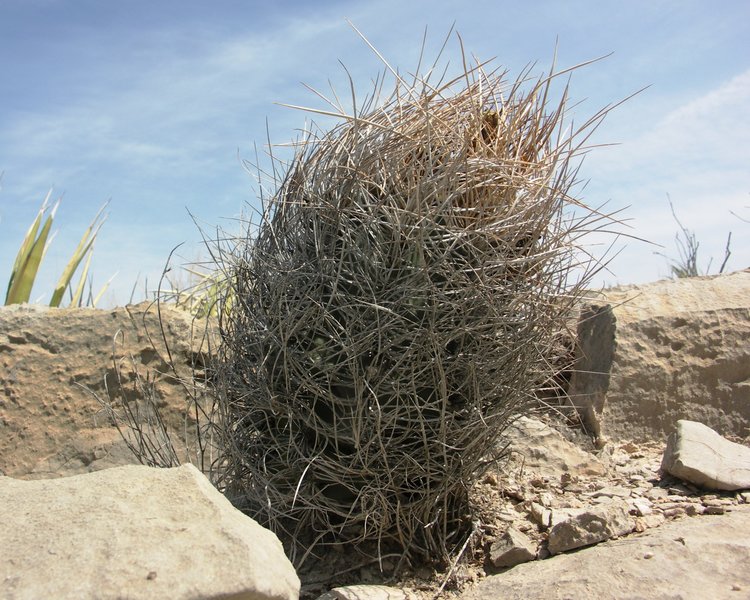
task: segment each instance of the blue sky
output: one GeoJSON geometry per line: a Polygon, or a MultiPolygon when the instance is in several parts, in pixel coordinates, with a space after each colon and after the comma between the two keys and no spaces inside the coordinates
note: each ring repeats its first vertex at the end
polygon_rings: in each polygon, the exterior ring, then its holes
{"type": "MultiPolygon", "coordinates": [[[[534,61],[537,73],[549,67],[557,39],[560,68],[611,53],[610,57],[573,74],[571,99],[583,102],[570,114],[578,122],[645,86],[649,88],[608,115],[593,141],[618,145],[598,149],[587,156],[579,175],[589,182],[580,194],[587,203],[625,210],[632,234],[666,246],[661,248],[630,240],[616,243],[620,252],[596,283],[642,283],[668,275],[668,265],[654,250],[673,255],[676,224],[669,213],[668,193],[682,222],[699,238],[702,265],[721,262],[727,231],[734,232],[729,270],[750,267],[750,208],[750,49],[747,38],[750,2],[622,1],[457,2],[412,0],[297,2],[130,0],[0,0],[0,171],[4,172],[0,194],[0,282],[6,282],[17,248],[49,188],[63,197],[56,221],[57,234],[32,297],[45,300],[80,237],[100,206],[110,197],[109,215],[96,244],[93,268],[95,289],[117,272],[105,303],[126,303],[136,280],[155,286],[171,248],[184,241],[178,253],[186,262],[206,255],[189,211],[211,236],[217,226],[236,232],[237,218],[257,204],[257,184],[241,163],[267,144],[266,122],[272,143],[291,141],[307,116],[276,103],[323,107],[302,83],[324,91],[330,82],[344,93],[348,88],[343,62],[363,95],[382,65],[345,21],[350,18],[391,63],[408,72],[416,65],[424,29],[428,33],[427,56],[434,56],[454,21],[468,51],[517,72],[534,61]]],[[[451,69],[460,68],[459,44],[453,37],[444,55],[451,69]]]]}

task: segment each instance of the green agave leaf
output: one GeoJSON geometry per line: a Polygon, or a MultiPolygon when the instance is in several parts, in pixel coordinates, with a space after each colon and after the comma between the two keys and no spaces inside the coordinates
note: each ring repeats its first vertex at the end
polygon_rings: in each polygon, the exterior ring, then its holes
{"type": "Polygon", "coordinates": [[[72,257],[66,266],[54,290],[50,304],[51,307],[59,307],[66,289],[70,286],[73,277],[80,264],[89,252],[103,223],[106,219],[106,216],[100,220],[102,213],[110,202],[106,202],[101,208],[87,229],[82,238],[72,257]]]}
{"type": "Polygon", "coordinates": [[[56,202],[42,225],[42,220],[49,207],[48,202],[51,191],[45,199],[40,210],[26,235],[16,258],[9,282],[5,301],[6,305],[28,302],[39,267],[46,250],[49,233],[60,201],[56,202]]]}
{"type": "Polygon", "coordinates": [[[71,299],[70,306],[73,307],[79,307],[81,306],[84,289],[93,254],[93,244],[89,249],[80,279],[75,291],[71,299]]]}
{"type": "Polygon", "coordinates": [[[109,286],[117,274],[117,272],[111,276],[107,281],[99,292],[94,298],[92,302],[92,307],[96,307],[96,306],[106,292],[109,286]]]}

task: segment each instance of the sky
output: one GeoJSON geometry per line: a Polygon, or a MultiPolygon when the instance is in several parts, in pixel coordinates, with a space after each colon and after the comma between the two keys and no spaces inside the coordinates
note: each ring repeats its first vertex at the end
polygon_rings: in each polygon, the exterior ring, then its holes
{"type": "MultiPolygon", "coordinates": [[[[645,283],[669,276],[668,260],[655,252],[676,258],[675,236],[679,228],[670,211],[669,197],[682,224],[699,240],[699,267],[716,271],[723,258],[728,232],[733,234],[727,270],[750,268],[750,45],[747,39],[750,5],[746,0],[704,1],[484,1],[462,3],[439,0],[300,1],[46,0],[0,0],[0,281],[5,288],[18,247],[49,189],[62,200],[55,219],[55,233],[31,299],[46,302],[61,271],[99,208],[109,199],[108,215],[95,245],[92,270],[94,292],[114,276],[101,305],[120,305],[154,290],[172,249],[175,275],[182,264],[209,257],[201,237],[216,237],[218,230],[241,234],[246,217],[259,207],[258,178],[244,166],[247,160],[268,169],[267,146],[293,141],[311,116],[280,104],[326,107],[306,86],[349,94],[348,72],[361,96],[384,66],[346,21],[351,21],[391,64],[408,73],[416,67],[426,30],[426,56],[434,58],[453,25],[466,51],[516,75],[529,64],[538,75],[550,68],[556,46],[558,69],[607,55],[604,59],[574,72],[570,81],[571,118],[580,124],[600,109],[647,88],[609,113],[591,141],[598,145],[581,164],[579,198],[590,205],[621,211],[623,237],[592,236],[590,250],[596,254],[613,243],[615,256],[593,282],[597,285],[645,283]]],[[[460,45],[455,35],[449,39],[441,62],[454,74],[461,68],[460,45]]],[[[333,122],[312,117],[324,129],[333,122]]]]}

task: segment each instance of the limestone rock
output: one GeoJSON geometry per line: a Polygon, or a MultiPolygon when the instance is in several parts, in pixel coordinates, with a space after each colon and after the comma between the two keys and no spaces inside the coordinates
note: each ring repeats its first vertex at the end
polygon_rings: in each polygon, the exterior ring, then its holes
{"type": "MultiPolygon", "coordinates": [[[[134,388],[136,371],[153,382],[162,416],[174,442],[183,441],[187,406],[185,389],[176,381],[168,364],[156,307],[144,304],[109,310],[85,308],[58,309],[26,305],[0,307],[0,474],[23,479],[60,477],[138,462],[109,421],[93,393],[106,400],[107,389],[131,402],[142,402],[134,388]],[[120,387],[112,356],[118,361],[122,377],[120,387]]],[[[201,364],[206,356],[199,344],[206,322],[194,321],[190,314],[162,305],[165,335],[179,377],[190,378],[193,363],[201,364]]]]}
{"type": "Polygon", "coordinates": [[[593,455],[562,436],[559,432],[537,419],[523,416],[514,421],[506,430],[504,440],[510,443],[509,448],[517,461],[522,463],[524,470],[536,472],[542,476],[557,478],[566,473],[581,476],[596,476],[605,474],[607,470],[604,464],[593,455]]]}
{"type": "Polygon", "coordinates": [[[750,506],[740,504],[734,512],[717,517],[699,517],[668,522],[655,529],[649,529],[639,536],[610,541],[576,552],[557,555],[543,561],[528,562],[503,573],[486,577],[474,588],[461,595],[459,600],[526,600],[532,598],[556,599],[571,598],[647,598],[651,600],[703,600],[709,597],[713,600],[737,600],[750,592],[750,506]]]}
{"type": "Polygon", "coordinates": [[[579,326],[576,369],[571,376],[569,395],[587,429],[603,442],[607,439],[644,441],[666,437],[677,419],[698,420],[726,434],[744,436],[750,424],[750,315],[750,270],[725,275],[663,281],[645,285],[609,289],[583,307],[579,326]]]}
{"type": "Polygon", "coordinates": [[[349,585],[335,588],[319,596],[317,600],[410,600],[411,596],[402,589],[381,585],[349,585]]]}
{"type": "Polygon", "coordinates": [[[555,524],[549,531],[548,547],[551,554],[556,554],[577,548],[594,544],[630,533],[635,528],[635,523],[628,513],[628,506],[626,502],[618,500],[588,508],[582,509],[555,524]]]}
{"type": "Polygon", "coordinates": [[[490,551],[490,561],[496,567],[500,568],[511,567],[532,560],[536,559],[536,546],[526,535],[514,527],[512,525],[497,541],[492,544],[490,551]]]}
{"type": "Polygon", "coordinates": [[[237,510],[190,464],[170,469],[129,466],[59,479],[26,481],[0,477],[0,505],[7,516],[0,531],[0,597],[17,599],[58,598],[94,599],[139,598],[202,599],[218,598],[296,600],[301,584],[277,537],[237,510]]]}
{"type": "Polygon", "coordinates": [[[675,433],[669,436],[662,463],[662,469],[674,476],[705,488],[724,490],[750,489],[750,448],[727,440],[712,429],[701,423],[685,420],[678,420],[675,433]]]}

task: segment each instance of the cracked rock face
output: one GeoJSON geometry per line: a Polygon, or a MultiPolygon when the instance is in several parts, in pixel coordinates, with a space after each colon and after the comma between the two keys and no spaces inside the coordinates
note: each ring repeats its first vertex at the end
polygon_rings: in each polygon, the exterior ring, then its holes
{"type": "MultiPolygon", "coordinates": [[[[156,308],[145,304],[108,310],[80,308],[58,309],[25,305],[0,307],[0,474],[25,479],[49,478],[84,473],[137,462],[108,419],[94,395],[107,399],[107,388],[133,402],[137,397],[134,386],[135,371],[152,378],[166,425],[177,440],[183,438],[186,403],[185,389],[171,376],[156,308]],[[120,366],[123,386],[119,387],[113,356],[120,366]]],[[[183,311],[162,307],[164,331],[179,376],[190,377],[192,361],[200,361],[202,356],[197,343],[191,342],[193,328],[199,339],[202,332],[200,323],[193,324],[191,316],[183,311]]]]}
{"type": "Polygon", "coordinates": [[[698,420],[726,435],[747,436],[750,420],[749,398],[750,370],[750,270],[723,275],[663,281],[643,285],[609,289],[583,309],[578,332],[577,364],[571,378],[569,393],[586,427],[604,443],[608,439],[642,441],[665,438],[679,419],[698,420]]]}

